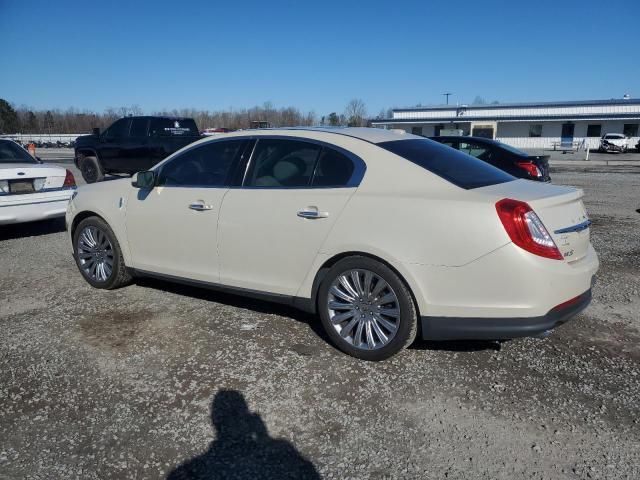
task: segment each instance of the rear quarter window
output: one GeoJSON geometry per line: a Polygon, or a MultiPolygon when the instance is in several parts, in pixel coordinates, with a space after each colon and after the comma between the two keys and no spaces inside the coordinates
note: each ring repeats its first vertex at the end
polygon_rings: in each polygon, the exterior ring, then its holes
{"type": "Polygon", "coordinates": [[[408,139],[377,143],[378,146],[407,160],[412,162],[457,186],[466,189],[478,188],[516,180],[513,176],[483,161],[434,141],[426,139],[408,139]]]}

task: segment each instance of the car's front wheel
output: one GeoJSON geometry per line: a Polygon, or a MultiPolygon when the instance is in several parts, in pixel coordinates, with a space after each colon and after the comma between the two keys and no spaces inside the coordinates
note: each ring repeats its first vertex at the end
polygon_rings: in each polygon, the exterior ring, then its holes
{"type": "Polygon", "coordinates": [[[387,359],[404,349],[414,341],[417,330],[417,311],[409,289],[398,275],[386,265],[368,257],[354,256],[341,260],[331,267],[322,282],[318,294],[318,309],[325,330],[336,346],[345,353],[361,359],[375,361],[387,359]]]}
{"type": "Polygon", "coordinates": [[[105,289],[114,289],[125,285],[131,281],[131,276],[126,268],[120,246],[113,231],[105,221],[98,217],[90,217],[81,221],[75,230],[73,235],[74,257],[79,270],[87,282],[96,288],[105,289]]]}

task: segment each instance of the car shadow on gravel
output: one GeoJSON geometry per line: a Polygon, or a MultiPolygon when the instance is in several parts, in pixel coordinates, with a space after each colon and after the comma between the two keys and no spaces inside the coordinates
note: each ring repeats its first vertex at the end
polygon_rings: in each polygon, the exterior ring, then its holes
{"type": "Polygon", "coordinates": [[[220,390],[214,397],[211,407],[211,421],[215,434],[215,440],[210,443],[209,447],[205,452],[182,463],[167,476],[167,480],[202,480],[234,478],[239,479],[298,479],[317,480],[321,478],[313,464],[301,455],[288,440],[272,438],[259,414],[250,411],[243,395],[235,390],[220,390]]]}
{"type": "Polygon", "coordinates": [[[55,219],[24,223],[0,226],[0,241],[19,238],[39,236],[63,232],[66,230],[64,218],[55,218],[55,219]]]}
{"type": "Polygon", "coordinates": [[[409,348],[412,350],[427,350],[436,351],[459,352],[471,352],[491,350],[492,351],[500,351],[503,341],[477,340],[443,341],[434,341],[422,340],[418,338],[409,348]]]}
{"type": "Polygon", "coordinates": [[[206,288],[187,285],[165,281],[153,278],[142,277],[135,279],[136,284],[140,286],[162,290],[167,292],[222,304],[238,308],[248,309],[259,313],[276,315],[308,324],[313,332],[326,342],[330,342],[329,338],[323,328],[319,319],[315,315],[304,312],[288,305],[267,301],[206,288]]]}
{"type": "MultiPolygon", "coordinates": [[[[176,294],[218,303],[234,307],[248,309],[259,313],[276,315],[306,323],[315,334],[326,342],[332,344],[319,319],[316,315],[310,314],[286,305],[215,290],[165,281],[153,278],[143,277],[134,280],[139,286],[152,288],[176,294]]],[[[424,350],[458,352],[470,352],[491,350],[499,351],[503,342],[479,340],[447,341],[431,341],[421,340],[419,332],[417,339],[408,349],[413,350],[424,350]]]]}

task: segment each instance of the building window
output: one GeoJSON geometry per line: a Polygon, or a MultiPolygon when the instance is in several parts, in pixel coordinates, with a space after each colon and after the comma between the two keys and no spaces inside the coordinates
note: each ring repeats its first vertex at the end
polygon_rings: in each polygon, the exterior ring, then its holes
{"type": "Polygon", "coordinates": [[[600,137],[601,135],[601,125],[599,124],[589,124],[587,127],[587,137],[600,137]]]}
{"type": "Polygon", "coordinates": [[[529,126],[529,137],[542,137],[542,125],[540,124],[534,124],[529,126]]]}
{"type": "Polygon", "coordinates": [[[412,127],[411,133],[415,135],[422,135],[422,127],[412,127]]]}
{"type": "Polygon", "coordinates": [[[639,124],[624,124],[623,133],[626,137],[637,137],[638,135],[639,124]]]}

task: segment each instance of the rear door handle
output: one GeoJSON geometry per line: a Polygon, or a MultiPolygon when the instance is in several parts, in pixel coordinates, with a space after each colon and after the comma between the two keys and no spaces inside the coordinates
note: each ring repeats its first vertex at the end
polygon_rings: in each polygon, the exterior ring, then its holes
{"type": "Polygon", "coordinates": [[[202,202],[194,202],[189,205],[189,208],[193,210],[199,211],[203,211],[210,210],[213,208],[211,205],[207,205],[202,202]]]}
{"type": "Polygon", "coordinates": [[[311,219],[315,219],[326,218],[330,215],[329,214],[328,212],[321,212],[316,209],[306,209],[297,212],[297,216],[302,218],[311,219]]]}

